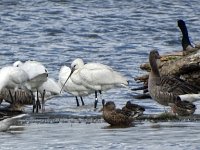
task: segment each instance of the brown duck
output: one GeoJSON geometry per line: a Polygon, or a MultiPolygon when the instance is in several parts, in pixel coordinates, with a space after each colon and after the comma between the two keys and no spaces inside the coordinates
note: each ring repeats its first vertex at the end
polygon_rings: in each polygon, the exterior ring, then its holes
{"type": "Polygon", "coordinates": [[[157,59],[160,59],[160,55],[159,55],[158,51],[154,50],[150,52],[149,56],[149,60],[151,68],[151,71],[149,75],[148,84],[148,90],[150,94],[151,97],[160,104],[166,106],[168,106],[169,103],[174,103],[177,98],[178,95],[190,94],[191,93],[197,94],[200,89],[200,88],[192,85],[178,78],[177,78],[170,76],[160,76],[159,70],[157,64],[157,59]]]}
{"type": "MultiPolygon", "coordinates": [[[[102,100],[103,107],[102,111],[103,109],[103,119],[112,126],[129,126],[133,123],[134,119],[138,117],[139,116],[136,111],[133,111],[133,108],[131,106],[128,106],[128,108],[121,109],[117,109],[115,103],[112,101],[108,101],[105,105],[105,100],[102,100]]],[[[138,108],[137,111],[141,113],[138,108]]],[[[145,109],[142,109],[142,113],[143,111],[145,109]]],[[[129,105],[129,103],[127,104],[129,105]]]]}
{"type": "Polygon", "coordinates": [[[131,103],[131,101],[127,101],[126,105],[122,108],[122,111],[124,111],[128,113],[132,113],[130,114],[135,117],[143,115],[143,113],[145,110],[145,108],[139,105],[131,103]]]}
{"type": "Polygon", "coordinates": [[[174,103],[171,103],[169,104],[173,112],[174,113],[180,116],[187,116],[191,115],[195,112],[196,108],[196,106],[192,103],[188,101],[181,101],[180,97],[178,96],[174,103]]]}

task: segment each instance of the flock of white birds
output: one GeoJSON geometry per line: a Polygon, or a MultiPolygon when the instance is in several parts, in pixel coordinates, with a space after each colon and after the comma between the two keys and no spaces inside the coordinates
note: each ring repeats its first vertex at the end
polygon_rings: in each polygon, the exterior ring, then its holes
{"type": "MultiPolygon", "coordinates": [[[[62,66],[59,72],[59,79],[57,82],[55,79],[48,77],[48,71],[46,67],[42,63],[35,61],[28,61],[24,62],[18,61],[12,65],[4,67],[0,69],[0,101],[4,100],[10,103],[11,106],[18,105],[23,106],[27,104],[33,105],[33,113],[36,108],[36,113],[41,108],[44,113],[44,106],[45,100],[52,98],[54,95],[58,95],[62,96],[62,91],[67,92],[71,94],[76,97],[77,105],[78,107],[79,105],[78,97],[80,97],[83,105],[84,105],[83,96],[87,96],[95,92],[95,102],[94,106],[96,109],[98,100],[97,97],[97,93],[101,93],[101,91],[106,91],[113,88],[120,87],[128,87],[128,82],[126,78],[118,72],[113,70],[111,67],[98,63],[90,63],[84,64],[83,60],[77,57],[72,63],[70,68],[66,66],[62,66]]],[[[18,119],[25,116],[24,114],[9,118],[3,119],[0,123],[0,131],[6,131],[13,122],[18,119]]]]}
{"type": "MultiPolygon", "coordinates": [[[[14,103],[17,104],[18,102],[16,99],[16,94],[19,90],[23,90],[23,91],[32,95],[33,113],[36,108],[36,113],[42,106],[42,111],[44,111],[44,101],[51,98],[55,95],[62,95],[62,91],[67,92],[71,94],[76,97],[77,102],[77,106],[79,106],[78,97],[80,97],[83,105],[84,103],[82,97],[87,96],[95,92],[95,104],[94,106],[96,109],[98,100],[97,97],[97,93],[101,93],[101,91],[106,91],[113,88],[127,86],[128,84],[127,79],[122,75],[119,72],[115,71],[109,66],[98,63],[90,63],[84,64],[83,60],[77,57],[72,63],[70,68],[66,66],[62,66],[59,73],[59,79],[57,82],[55,79],[48,77],[48,70],[44,65],[39,62],[35,61],[28,61],[24,62],[18,61],[12,65],[4,67],[0,70],[0,98],[6,100],[9,96],[10,100],[10,103],[14,103]],[[3,91],[8,91],[9,95],[3,96],[3,91]],[[43,100],[39,100],[40,97],[43,100]],[[42,103],[42,105],[39,104],[42,103]]],[[[19,98],[23,100],[23,95],[19,98]]],[[[19,103],[23,105],[23,101],[19,103]]],[[[28,104],[25,101],[24,104],[28,104]]]]}

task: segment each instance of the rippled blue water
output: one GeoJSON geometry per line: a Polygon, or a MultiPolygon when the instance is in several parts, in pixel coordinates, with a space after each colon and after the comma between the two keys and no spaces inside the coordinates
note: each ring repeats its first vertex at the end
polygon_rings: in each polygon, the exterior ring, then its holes
{"type": "MultiPolygon", "coordinates": [[[[36,0],[32,1],[24,0],[1,0],[0,5],[0,66],[4,66],[12,63],[17,60],[36,60],[41,62],[48,68],[51,77],[58,78],[58,71],[62,65],[69,65],[75,58],[80,57],[86,62],[99,62],[108,65],[124,74],[130,81],[130,85],[134,87],[139,85],[132,78],[145,73],[139,69],[139,65],[147,61],[149,51],[153,49],[158,49],[160,53],[170,52],[174,50],[181,50],[180,36],[181,35],[176,23],[177,19],[181,19],[185,20],[188,27],[190,39],[195,43],[199,40],[200,9],[198,0],[183,1],[173,0],[164,1],[160,0],[145,1],[137,0],[125,0],[121,1],[115,0],[75,0],[71,1],[67,0],[36,0]]],[[[1,137],[0,141],[1,149],[68,149],[154,149],[199,149],[199,122],[174,122],[160,123],[158,128],[153,123],[145,122],[132,128],[114,129],[106,128],[107,123],[94,123],[90,124],[80,123],[58,123],[52,124],[44,123],[40,124],[34,123],[26,124],[24,129],[19,133],[14,134],[10,133],[0,133],[1,137]]],[[[91,109],[94,101],[94,95],[85,98],[86,107],[76,108],[75,98],[66,94],[61,97],[52,99],[46,103],[46,110],[50,112],[68,112],[80,115],[92,115],[96,113],[91,109]]],[[[132,99],[133,93],[124,89],[116,89],[103,93],[103,97],[108,100],[115,100],[118,107],[120,107],[128,100],[132,100],[146,107],[146,113],[159,113],[163,111],[163,107],[149,99],[141,101],[132,99]]],[[[30,112],[30,107],[26,109],[30,112]]]]}

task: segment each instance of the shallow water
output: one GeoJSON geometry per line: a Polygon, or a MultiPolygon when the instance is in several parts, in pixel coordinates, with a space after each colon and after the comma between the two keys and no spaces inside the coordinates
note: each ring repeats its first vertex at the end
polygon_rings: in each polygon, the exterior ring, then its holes
{"type": "MultiPolygon", "coordinates": [[[[79,0],[70,1],[66,0],[37,0],[33,1],[23,0],[18,1],[12,0],[2,0],[0,3],[0,23],[1,27],[0,34],[0,66],[4,66],[12,63],[18,60],[26,60],[30,59],[40,61],[47,67],[51,77],[58,78],[58,71],[62,65],[69,65],[75,58],[80,57],[86,62],[99,62],[108,65],[121,72],[129,79],[131,88],[139,85],[132,78],[145,73],[139,69],[139,65],[147,61],[149,51],[153,49],[158,49],[160,53],[170,52],[174,50],[181,50],[181,45],[180,41],[181,35],[176,23],[177,19],[181,19],[185,20],[188,27],[190,39],[193,43],[198,42],[199,34],[200,14],[199,1],[195,0],[187,1],[168,1],[154,0],[150,1],[128,0],[121,1],[113,0],[87,0],[89,1],[79,0]]],[[[33,119],[25,123],[23,130],[1,133],[1,149],[109,149],[193,149],[199,149],[199,122],[164,122],[156,124],[148,122],[136,123],[135,127],[127,128],[107,128],[108,125],[103,121],[91,123],[82,122],[78,123],[57,121],[49,122],[42,121],[38,122],[33,119]]],[[[75,98],[67,94],[61,97],[57,97],[52,99],[46,103],[46,112],[57,114],[61,113],[73,116],[95,116],[101,114],[93,111],[94,94],[84,98],[86,106],[78,108],[76,106],[75,98]]],[[[106,100],[114,100],[119,108],[127,101],[131,100],[138,104],[143,105],[146,109],[146,114],[153,114],[163,112],[164,108],[153,101],[149,99],[145,100],[136,100],[131,97],[135,94],[125,89],[114,89],[102,94],[106,100]]],[[[197,109],[196,113],[200,113],[198,109],[199,104],[197,101],[197,109]]],[[[30,106],[24,110],[31,112],[30,106]]]]}

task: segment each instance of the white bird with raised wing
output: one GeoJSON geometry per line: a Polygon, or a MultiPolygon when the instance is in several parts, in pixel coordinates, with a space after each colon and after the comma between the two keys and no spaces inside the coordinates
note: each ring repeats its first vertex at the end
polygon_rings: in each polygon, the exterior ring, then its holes
{"type": "MultiPolygon", "coordinates": [[[[26,87],[30,90],[34,92],[35,91],[39,92],[38,91],[38,88],[45,82],[47,81],[48,76],[48,72],[47,70],[40,62],[28,60],[29,61],[24,62],[24,63],[20,61],[19,61],[16,62],[12,65],[18,67],[25,71],[28,75],[30,80],[26,83],[26,87]]],[[[33,113],[35,108],[36,107],[36,112],[38,112],[38,107],[40,107],[40,104],[39,99],[37,99],[36,104],[36,106],[35,107],[35,103],[33,100],[33,113]]]]}
{"type": "Polygon", "coordinates": [[[98,63],[90,63],[84,64],[83,60],[79,58],[78,58],[74,60],[71,65],[71,72],[69,76],[65,82],[63,86],[63,88],[69,78],[76,84],[78,85],[82,85],[95,91],[95,103],[94,107],[96,108],[98,100],[97,97],[97,92],[106,91],[113,88],[120,87],[124,87],[128,86],[128,82],[126,78],[118,72],[114,71],[111,67],[98,63]],[[72,75],[73,73],[73,77],[72,75]]]}

